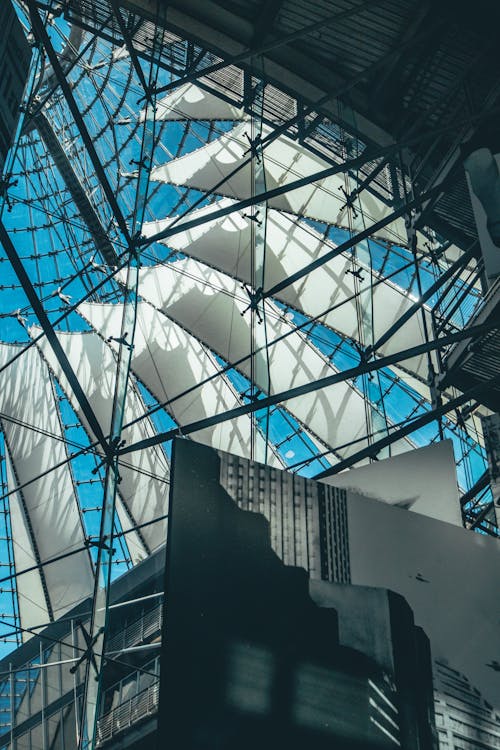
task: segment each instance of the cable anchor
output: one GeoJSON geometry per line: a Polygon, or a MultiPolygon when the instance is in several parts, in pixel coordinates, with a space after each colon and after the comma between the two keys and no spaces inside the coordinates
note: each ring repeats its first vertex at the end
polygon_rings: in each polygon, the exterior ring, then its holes
{"type": "Polygon", "coordinates": [[[263,318],[258,306],[264,299],[263,292],[263,287],[258,287],[253,294],[251,290],[247,284],[243,284],[241,287],[247,294],[250,300],[248,306],[240,313],[243,317],[247,311],[250,310],[256,313],[258,320],[259,324],[263,322],[263,318]]]}
{"type": "Polygon", "coordinates": [[[258,164],[262,163],[261,149],[262,151],[262,141],[261,134],[257,134],[253,140],[247,133],[244,134],[247,139],[249,143],[249,148],[243,152],[243,156],[250,154],[252,158],[256,158],[258,164]]]}
{"type": "Polygon", "coordinates": [[[345,199],[345,203],[342,205],[340,210],[343,210],[345,208],[349,208],[352,210],[353,218],[356,219],[359,215],[354,204],[354,202],[357,197],[357,192],[353,191],[352,193],[348,193],[345,188],[342,184],[338,189],[343,195],[345,199]]]}
{"type": "Polygon", "coordinates": [[[91,637],[87,630],[80,621],[78,624],[83,635],[87,647],[80,658],[69,670],[71,674],[74,674],[83,662],[90,660],[95,672],[95,679],[98,680],[99,672],[94,651],[94,647],[100,637],[104,631],[104,627],[100,628],[94,637],[91,637]]]}

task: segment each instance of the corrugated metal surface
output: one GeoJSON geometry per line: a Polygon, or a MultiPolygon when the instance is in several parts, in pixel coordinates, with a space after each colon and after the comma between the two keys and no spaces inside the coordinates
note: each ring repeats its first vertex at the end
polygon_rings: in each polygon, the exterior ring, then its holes
{"type": "MultiPolygon", "coordinates": [[[[266,87],[265,120],[274,123],[283,123],[311,101],[309,96],[296,88],[302,79],[312,92],[343,92],[341,109],[329,102],[320,107],[317,122],[313,112],[305,121],[314,122],[316,129],[306,135],[305,143],[329,160],[338,163],[344,158],[344,127],[361,136],[362,145],[377,142],[377,130],[370,131],[370,122],[394,139],[411,138],[412,171],[417,189],[425,190],[458,155],[457,146],[469,131],[468,119],[486,106],[491,106],[499,94],[495,29],[480,21],[481,8],[471,8],[470,19],[446,0],[385,0],[363,3],[346,0],[248,0],[221,0],[204,4],[174,0],[164,7],[184,14],[186,28],[180,29],[177,15],[175,33],[166,33],[163,40],[163,65],[182,77],[203,48],[192,39],[196,29],[210,28],[217,39],[230,38],[244,47],[261,45],[301,31],[320,21],[319,27],[267,52],[264,60],[258,58],[258,70],[271,71],[271,81],[283,70],[284,88],[270,85],[266,87]],[[364,6],[347,17],[332,21],[332,16],[357,7],[364,6]],[[331,118],[332,106],[339,113],[341,128],[331,118]],[[183,40],[181,33],[193,41],[183,40]]],[[[438,228],[449,226],[455,240],[466,246],[476,233],[464,179],[460,176],[435,207],[438,228]]],[[[76,19],[76,12],[94,28],[103,24],[106,33],[120,39],[108,0],[69,0],[68,15],[76,19]]],[[[245,90],[241,68],[229,66],[207,76],[203,83],[237,104],[245,103],[245,90]]],[[[399,183],[399,194],[403,192],[402,178],[384,169],[377,176],[371,188],[390,204],[393,200],[393,178],[399,183]]],[[[135,40],[146,47],[154,32],[154,24],[134,16],[135,40]]],[[[216,50],[203,55],[195,68],[200,70],[222,61],[216,50]]],[[[145,0],[127,0],[127,8],[145,7],[145,0]]],[[[292,127],[292,136],[301,137],[299,126],[292,127]]],[[[373,167],[368,165],[361,172],[362,179],[373,167]]],[[[248,69],[250,58],[240,64],[248,69]]]]}

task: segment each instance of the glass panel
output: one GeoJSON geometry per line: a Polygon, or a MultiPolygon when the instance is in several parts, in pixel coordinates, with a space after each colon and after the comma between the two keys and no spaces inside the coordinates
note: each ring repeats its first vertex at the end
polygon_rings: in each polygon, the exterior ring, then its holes
{"type": "MultiPolygon", "coordinates": [[[[44,669],[45,675],[45,705],[48,706],[57,699],[61,697],[61,668],[59,664],[44,669]]],[[[54,644],[54,646],[46,650],[44,657],[45,663],[56,662],[60,662],[60,649],[59,644],[54,644]]]]}

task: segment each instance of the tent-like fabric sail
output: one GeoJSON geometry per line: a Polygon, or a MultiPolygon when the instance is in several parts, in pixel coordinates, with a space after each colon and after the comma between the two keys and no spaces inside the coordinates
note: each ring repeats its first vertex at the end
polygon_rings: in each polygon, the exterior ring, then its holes
{"type": "MultiPolygon", "coordinates": [[[[192,121],[221,120],[238,120],[245,119],[244,113],[233,105],[226,102],[197,85],[191,83],[182,85],[157,103],[156,120],[188,120],[192,121]]],[[[362,215],[358,220],[351,216],[354,226],[349,227],[346,222],[341,225],[358,230],[366,228],[369,217],[373,214],[373,218],[386,216],[388,211],[386,204],[378,198],[364,190],[354,203],[358,213],[362,215]]],[[[386,231],[388,240],[406,244],[407,238],[403,220],[399,219],[391,225],[391,229],[381,230],[379,236],[384,237],[386,231]],[[394,234],[398,235],[398,240],[395,240],[394,234]]],[[[449,263],[456,261],[463,252],[458,247],[451,245],[440,251],[449,263]]],[[[461,273],[461,277],[470,284],[470,274],[474,272],[476,260],[468,264],[466,270],[461,273]]],[[[417,230],[418,246],[424,248],[430,239],[424,235],[417,230]]],[[[311,156],[310,151],[301,148],[300,152],[311,156]]],[[[346,191],[346,184],[342,182],[337,185],[346,191]]],[[[326,165],[324,161],[315,159],[315,163],[326,165]]],[[[474,285],[480,291],[480,282],[476,281],[474,285]]],[[[245,148],[248,149],[248,141],[244,140],[245,148]]],[[[264,126],[264,135],[269,131],[264,126]]],[[[341,190],[337,198],[344,195],[341,190]]],[[[225,190],[221,189],[222,194],[226,194],[225,190]]],[[[357,188],[357,182],[352,188],[357,188]]]]}
{"type": "MultiPolygon", "coordinates": [[[[5,460],[7,487],[9,493],[9,507],[12,539],[13,557],[16,571],[30,570],[18,576],[16,583],[18,606],[21,627],[27,629],[50,621],[45,583],[41,578],[44,569],[28,570],[40,564],[34,552],[34,544],[30,528],[30,524],[20,492],[15,490],[18,483],[15,476],[8,449],[5,450],[5,460]]],[[[30,636],[25,632],[21,633],[23,641],[30,636]]]]}
{"type": "MultiPolygon", "coordinates": [[[[49,371],[36,348],[31,348],[4,370],[0,377],[0,407],[6,450],[6,463],[14,558],[17,572],[37,564],[38,570],[17,577],[16,584],[21,624],[25,628],[58,618],[73,606],[92,593],[93,575],[89,553],[84,547],[85,535],[74,490],[54,388],[49,371]],[[50,559],[73,551],[81,550],[57,562],[46,564],[50,559]]],[[[19,353],[18,345],[0,344],[0,366],[19,353]]]]}
{"type": "MultiPolygon", "coordinates": [[[[174,322],[145,302],[138,304],[136,327],[131,367],[135,375],[148,389],[159,403],[171,402],[165,407],[180,426],[229,410],[241,405],[238,395],[223,376],[219,374],[220,367],[203,345],[174,322]],[[187,390],[191,391],[180,398],[175,398],[187,390]]],[[[251,451],[251,421],[247,415],[237,419],[190,434],[193,439],[218,449],[248,457],[251,451]]],[[[120,330],[123,310],[121,305],[84,303],[78,307],[78,311],[102,337],[107,339],[120,330]]],[[[116,342],[110,341],[112,346],[117,347],[116,342]]]]}
{"type": "MultiPolygon", "coordinates": [[[[252,340],[247,298],[238,281],[191,259],[183,259],[171,264],[140,269],[140,295],[185,328],[212,350],[239,369],[247,377],[253,376],[257,386],[264,392],[277,393],[333,374],[337,371],[311,344],[306,338],[294,330],[275,305],[266,301],[266,323],[255,328],[254,353],[251,358],[252,340]]],[[[338,451],[338,455],[347,456],[366,444],[365,406],[363,396],[350,384],[345,382],[284,402],[285,408],[316,437],[328,447],[347,446],[338,451]]],[[[402,441],[394,450],[407,450],[412,446],[408,441],[402,441]]]]}
{"type": "MultiPolygon", "coordinates": [[[[243,115],[242,110],[198,86],[189,83],[178,87],[173,92],[156,103],[155,120],[160,121],[193,120],[210,121],[241,120],[243,115]]],[[[141,113],[141,121],[145,116],[145,109],[141,113]]]]}
{"type": "MultiPolygon", "coordinates": [[[[150,179],[210,192],[222,182],[215,192],[233,198],[246,199],[252,196],[251,163],[247,164],[229,178],[233,170],[247,158],[249,129],[247,123],[241,123],[228,133],[196,150],[152,170],[150,179]]],[[[325,178],[269,200],[269,206],[330,224],[334,224],[349,229],[349,212],[341,189],[345,189],[344,175],[339,174],[325,178]]],[[[264,160],[266,176],[266,190],[270,190],[329,168],[331,165],[287,137],[281,136],[269,144],[264,151],[264,160]]],[[[393,210],[366,190],[359,195],[359,211],[366,227],[389,216],[393,210]]],[[[398,244],[407,244],[407,236],[404,220],[400,218],[392,221],[373,235],[398,244]]],[[[263,140],[271,131],[264,125],[261,132],[263,140]]]]}
{"type": "MultiPolygon", "coordinates": [[[[359,338],[355,279],[349,272],[351,265],[346,255],[339,255],[309,274],[306,280],[302,279],[286,287],[275,295],[277,299],[345,336],[360,343],[359,338]]],[[[241,280],[251,284],[252,232],[252,221],[246,216],[236,213],[214,221],[210,221],[164,240],[165,244],[241,280]]],[[[324,240],[318,232],[292,215],[269,209],[267,213],[265,265],[264,275],[266,290],[271,288],[333,249],[335,245],[324,240]]],[[[373,283],[362,288],[359,294],[359,305],[369,304],[373,334],[375,341],[412,308],[415,302],[393,284],[373,273],[373,283]]],[[[420,313],[413,315],[378,351],[384,356],[404,350],[410,341],[414,345],[425,343],[424,329],[420,313]]],[[[417,378],[426,379],[428,374],[427,357],[419,356],[402,362],[404,368],[417,376],[407,375],[398,369],[398,374],[424,397],[429,398],[429,387],[417,378]]],[[[143,230],[147,237],[168,227],[174,218],[147,223],[143,230]]],[[[216,206],[205,207],[190,215],[195,219],[234,202],[223,198],[216,206]]],[[[424,310],[429,331],[432,325],[429,311],[424,310]]],[[[363,276],[369,278],[370,269],[363,269],[363,276]]]]}
{"type": "MultiPolygon", "coordinates": [[[[120,522],[124,531],[134,526],[151,522],[167,513],[169,468],[167,460],[160,446],[153,449],[132,452],[120,465],[121,481],[118,486],[120,501],[117,505],[120,522]]],[[[104,433],[108,435],[110,428],[116,372],[116,359],[110,347],[95,333],[58,333],[58,339],[83,389],[104,433]]],[[[133,563],[139,561],[165,541],[165,519],[127,535],[127,542],[133,563]]],[[[56,358],[43,337],[37,343],[71,402],[76,413],[88,432],[92,433],[56,358]]],[[[143,400],[133,387],[129,385],[123,418],[125,425],[143,416],[146,410],[143,400]]],[[[139,422],[123,429],[122,438],[128,443],[134,443],[156,433],[150,419],[143,419],[139,422]]],[[[40,329],[32,327],[29,335],[36,336],[40,329]]]]}

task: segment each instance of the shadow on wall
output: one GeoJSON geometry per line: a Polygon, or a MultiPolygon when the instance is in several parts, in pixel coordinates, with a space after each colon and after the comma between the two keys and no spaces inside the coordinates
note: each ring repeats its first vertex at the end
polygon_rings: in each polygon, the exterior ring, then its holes
{"type": "Polygon", "coordinates": [[[166,580],[165,637],[163,641],[160,696],[159,746],[196,750],[261,750],[281,747],[314,750],[374,750],[398,745],[397,711],[391,701],[391,688],[377,664],[359,651],[339,645],[337,612],[318,608],[309,597],[307,572],[284,565],[270,548],[269,525],[262,516],[239,510],[219,484],[219,459],[214,451],[183,441],[175,441],[166,580]]]}

